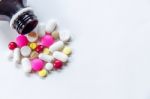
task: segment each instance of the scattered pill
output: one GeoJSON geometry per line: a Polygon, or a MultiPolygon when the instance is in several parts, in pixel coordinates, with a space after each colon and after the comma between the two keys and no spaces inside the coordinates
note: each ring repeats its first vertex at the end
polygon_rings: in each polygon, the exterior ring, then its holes
{"type": "Polygon", "coordinates": [[[30,59],[33,59],[38,58],[38,54],[39,55],[36,51],[32,51],[34,52],[31,52],[30,57],[30,59]]]}
{"type": "Polygon", "coordinates": [[[63,53],[67,55],[70,55],[72,53],[72,49],[70,48],[71,47],[65,46],[63,50],[63,53]]]}
{"type": "Polygon", "coordinates": [[[60,31],[59,34],[60,40],[64,41],[65,42],[69,41],[71,37],[71,35],[69,31],[60,31]]]}
{"type": "Polygon", "coordinates": [[[36,46],[37,48],[37,43],[30,43],[29,46],[32,50],[35,50],[36,46]]]}
{"type": "Polygon", "coordinates": [[[54,69],[58,70],[56,69],[61,69],[63,65],[63,62],[59,60],[55,60],[53,64],[54,68],[54,69]]]}
{"type": "Polygon", "coordinates": [[[50,35],[46,35],[42,37],[41,42],[42,45],[47,47],[51,46],[54,42],[54,38],[50,35]]]}
{"type": "Polygon", "coordinates": [[[45,35],[45,24],[43,23],[39,23],[37,30],[37,32],[40,38],[41,37],[45,35]]]}
{"type": "Polygon", "coordinates": [[[17,48],[17,44],[14,42],[10,42],[8,46],[10,50],[15,50],[13,49],[17,48]]]}
{"type": "Polygon", "coordinates": [[[43,69],[38,72],[38,73],[40,77],[46,77],[48,73],[47,70],[43,69]]]}
{"type": "Polygon", "coordinates": [[[20,63],[21,59],[20,50],[19,48],[15,48],[14,50],[13,57],[13,62],[16,64],[20,63]]]}
{"type": "Polygon", "coordinates": [[[44,48],[43,53],[48,55],[49,54],[50,54],[49,48],[44,48]]]}
{"type": "Polygon", "coordinates": [[[9,49],[8,56],[9,59],[13,59],[13,61],[16,65],[20,63],[21,63],[23,71],[26,73],[33,73],[37,72],[40,77],[46,77],[50,71],[54,70],[58,70],[62,68],[65,62],[67,62],[70,54],[72,53],[72,49],[68,46],[66,46],[66,45],[71,38],[71,35],[69,31],[59,31],[61,32],[56,31],[57,24],[56,20],[50,20],[46,23],[48,24],[41,23],[40,22],[36,28],[37,29],[36,31],[34,30],[31,32],[25,35],[18,35],[15,42],[10,42],[8,46],[9,49]]]}
{"type": "Polygon", "coordinates": [[[52,52],[60,50],[64,47],[64,43],[62,41],[58,41],[56,42],[49,47],[49,50],[52,52]]]}
{"type": "Polygon", "coordinates": [[[54,57],[46,54],[41,53],[40,55],[39,53],[39,59],[40,59],[46,62],[50,62],[53,61],[54,58],[52,58],[54,57]]]}
{"type": "Polygon", "coordinates": [[[34,59],[31,61],[32,67],[32,68],[34,71],[38,71],[42,70],[44,66],[44,62],[40,59],[36,58],[38,59],[34,59]]]}
{"type": "Polygon", "coordinates": [[[59,37],[59,32],[55,31],[51,33],[52,37],[54,37],[56,39],[60,38],[59,37]]]}
{"type": "Polygon", "coordinates": [[[22,47],[27,45],[28,44],[28,40],[26,36],[22,35],[20,35],[16,38],[16,42],[19,47],[22,47]]]}
{"type": "Polygon", "coordinates": [[[30,55],[31,51],[30,47],[26,46],[23,46],[20,50],[22,56],[27,57],[30,55]]]}
{"type": "Polygon", "coordinates": [[[49,20],[47,24],[46,23],[46,28],[45,29],[46,33],[52,33],[56,28],[57,24],[56,20],[49,20]]]}
{"type": "Polygon", "coordinates": [[[53,54],[53,56],[54,58],[63,62],[67,62],[68,58],[68,56],[61,52],[57,51],[56,50],[53,54]]]}
{"type": "Polygon", "coordinates": [[[23,70],[25,73],[30,73],[32,69],[31,63],[29,59],[27,58],[23,58],[21,62],[23,70]]]}
{"type": "Polygon", "coordinates": [[[37,51],[39,53],[43,51],[44,50],[44,46],[42,45],[37,45],[36,49],[34,50],[37,51]]]}
{"type": "Polygon", "coordinates": [[[53,68],[53,64],[51,63],[46,63],[45,65],[45,69],[49,71],[51,71],[53,68]]]}
{"type": "Polygon", "coordinates": [[[32,33],[27,34],[27,38],[29,42],[36,42],[38,39],[38,34],[34,32],[30,32],[32,33]]]}

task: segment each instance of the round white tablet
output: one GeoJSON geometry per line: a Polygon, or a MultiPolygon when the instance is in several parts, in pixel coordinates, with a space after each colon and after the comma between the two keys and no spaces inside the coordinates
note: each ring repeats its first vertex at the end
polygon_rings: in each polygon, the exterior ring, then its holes
{"type": "Polygon", "coordinates": [[[31,51],[30,47],[26,46],[23,46],[21,49],[21,55],[25,57],[28,57],[30,55],[31,51]]]}

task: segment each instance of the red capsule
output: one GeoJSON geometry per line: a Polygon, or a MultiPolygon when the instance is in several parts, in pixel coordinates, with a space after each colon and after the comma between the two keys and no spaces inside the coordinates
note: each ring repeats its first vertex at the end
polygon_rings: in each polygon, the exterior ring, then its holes
{"type": "Polygon", "coordinates": [[[56,69],[61,69],[63,65],[63,62],[59,60],[55,60],[53,64],[55,70],[56,69]]]}
{"type": "Polygon", "coordinates": [[[14,42],[10,42],[8,46],[10,50],[15,50],[13,49],[17,48],[17,44],[14,42]]]}
{"type": "Polygon", "coordinates": [[[38,45],[35,50],[35,51],[39,53],[43,51],[44,50],[44,46],[42,45],[38,45]]]}

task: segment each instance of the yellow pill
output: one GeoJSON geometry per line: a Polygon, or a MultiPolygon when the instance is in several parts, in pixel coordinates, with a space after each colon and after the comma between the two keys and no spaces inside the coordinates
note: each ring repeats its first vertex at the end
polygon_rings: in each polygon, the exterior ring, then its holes
{"type": "Polygon", "coordinates": [[[64,46],[63,52],[64,54],[69,55],[72,53],[72,49],[71,48],[66,46],[65,48],[64,46]]]}
{"type": "Polygon", "coordinates": [[[30,42],[29,47],[33,50],[37,47],[37,43],[31,43],[30,42]]]}
{"type": "Polygon", "coordinates": [[[50,54],[50,52],[48,48],[44,48],[43,53],[46,54],[50,54]]]}
{"type": "Polygon", "coordinates": [[[44,68],[43,70],[39,71],[38,74],[40,77],[46,77],[48,73],[44,68]]]}

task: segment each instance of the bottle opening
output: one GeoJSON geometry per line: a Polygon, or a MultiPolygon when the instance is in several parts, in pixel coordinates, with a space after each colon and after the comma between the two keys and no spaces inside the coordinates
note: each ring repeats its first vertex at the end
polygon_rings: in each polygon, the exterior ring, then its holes
{"type": "Polygon", "coordinates": [[[23,34],[26,34],[30,32],[37,26],[38,22],[37,20],[34,20],[30,21],[30,22],[26,24],[21,33],[21,34],[25,35],[23,34]]]}

